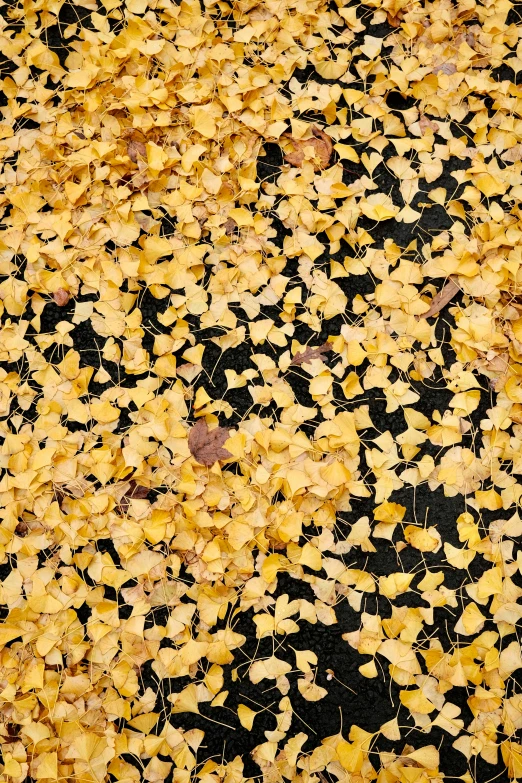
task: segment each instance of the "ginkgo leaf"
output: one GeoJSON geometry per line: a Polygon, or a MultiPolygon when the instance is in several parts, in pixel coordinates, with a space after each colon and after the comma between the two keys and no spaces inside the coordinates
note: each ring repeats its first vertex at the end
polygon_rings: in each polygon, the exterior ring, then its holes
{"type": "Polygon", "coordinates": [[[242,726],[248,730],[251,731],[253,727],[254,719],[258,713],[247,706],[243,704],[239,704],[237,710],[238,717],[242,726]]]}
{"type": "Polygon", "coordinates": [[[303,698],[308,701],[313,702],[319,701],[328,695],[328,691],[322,687],[313,682],[309,682],[305,679],[302,678],[297,681],[298,689],[303,698]]]}
{"type": "Polygon", "coordinates": [[[390,198],[384,194],[372,194],[366,199],[360,201],[359,206],[364,215],[371,220],[376,221],[390,220],[398,214],[399,208],[395,206],[390,198]]]}
{"type": "Polygon", "coordinates": [[[522,441],[522,153],[518,75],[522,68],[520,33],[510,3],[370,2],[363,7],[311,0],[305,3],[88,0],[82,13],[58,25],[61,2],[9,3],[1,35],[7,70],[2,79],[0,218],[0,546],[2,778],[7,780],[244,783],[252,761],[263,781],[429,783],[452,777],[449,747],[463,754],[464,783],[491,767],[500,781],[522,779],[520,670],[522,441]],[[370,722],[357,676],[376,681],[370,722]],[[237,747],[217,742],[221,728],[236,732],[237,747]]]}
{"type": "Polygon", "coordinates": [[[199,709],[197,695],[196,685],[192,683],[178,694],[172,694],[169,698],[173,705],[172,708],[172,713],[180,713],[189,712],[199,714],[199,709]]]}

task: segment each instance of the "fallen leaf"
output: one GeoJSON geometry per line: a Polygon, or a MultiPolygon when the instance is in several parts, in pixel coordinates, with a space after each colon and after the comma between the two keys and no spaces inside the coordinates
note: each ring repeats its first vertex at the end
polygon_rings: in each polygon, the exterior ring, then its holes
{"type": "Polygon", "coordinates": [[[450,278],[448,282],[444,287],[433,299],[429,310],[419,316],[422,318],[428,318],[438,314],[454,297],[460,290],[460,289],[454,280],[450,278]]]}
{"type": "Polygon", "coordinates": [[[431,120],[423,114],[422,114],[419,121],[419,125],[422,133],[427,129],[431,129],[434,133],[438,132],[440,127],[439,124],[431,120]]]}
{"type": "Polygon", "coordinates": [[[314,151],[314,169],[319,170],[327,168],[331,158],[333,150],[333,145],[329,136],[316,126],[312,126],[312,132],[315,138],[303,140],[295,138],[286,134],[285,137],[291,139],[295,151],[285,154],[285,160],[293,166],[302,167],[305,160],[305,148],[312,147],[314,151]]]}
{"type": "Polygon", "coordinates": [[[146,145],[142,142],[131,139],[127,145],[127,152],[130,158],[133,162],[137,162],[139,156],[146,158],[146,145]]]}
{"type": "Polygon", "coordinates": [[[150,489],[144,486],[139,485],[134,479],[131,479],[129,488],[122,497],[119,503],[121,510],[125,512],[128,510],[131,499],[143,499],[148,497],[150,489]]]}
{"type": "Polygon", "coordinates": [[[298,366],[311,361],[317,358],[321,358],[324,353],[330,352],[333,348],[331,342],[326,342],[320,346],[314,347],[308,346],[305,351],[296,353],[289,364],[294,365],[298,365],[298,366]]]}
{"type": "Polygon", "coordinates": [[[197,422],[191,429],[189,434],[188,441],[189,450],[199,463],[206,466],[212,466],[216,461],[230,458],[232,454],[222,447],[229,436],[229,429],[220,427],[209,430],[205,419],[201,418],[197,422]]]}
{"type": "Polygon", "coordinates": [[[59,287],[53,294],[53,298],[56,304],[61,307],[66,305],[70,299],[70,294],[64,289],[59,287]]]}

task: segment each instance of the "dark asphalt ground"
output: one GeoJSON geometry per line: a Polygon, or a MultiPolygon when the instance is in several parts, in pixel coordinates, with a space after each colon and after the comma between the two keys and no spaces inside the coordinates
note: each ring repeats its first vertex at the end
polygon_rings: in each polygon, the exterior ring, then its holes
{"type": "MultiPolygon", "coordinates": [[[[370,680],[359,675],[358,666],[370,659],[357,653],[341,638],[344,633],[360,628],[360,616],[344,601],[335,608],[339,624],[332,626],[301,624],[301,633],[281,639],[277,655],[293,664],[295,660],[291,647],[314,650],[319,658],[317,683],[328,689],[328,696],[315,704],[303,700],[293,680],[290,695],[295,712],[290,735],[303,731],[310,736],[305,750],[354,723],[368,731],[374,731],[397,714],[399,688],[383,677],[370,680]],[[327,680],[326,668],[334,671],[337,679],[327,680]]],[[[247,643],[235,653],[235,663],[227,669],[229,695],[225,708],[210,710],[206,704],[201,709],[213,718],[238,727],[233,729],[215,725],[203,717],[186,713],[172,716],[174,725],[204,729],[205,739],[197,758],[242,756],[247,777],[260,773],[249,757],[250,750],[265,740],[263,732],[274,728],[274,719],[267,711],[257,716],[252,733],[242,729],[234,715],[238,703],[272,705],[276,712],[279,692],[250,684],[245,663],[257,651],[260,655],[272,653],[272,638],[257,642],[250,612],[235,619],[234,629],[247,637],[247,643]],[[234,666],[239,666],[242,678],[234,684],[230,678],[234,666]]],[[[204,372],[198,378],[195,385],[203,385],[214,399],[226,399],[235,409],[234,418],[220,422],[231,426],[249,411],[256,412],[246,388],[227,391],[224,370],[231,367],[238,373],[252,366],[252,352],[276,355],[269,345],[253,347],[247,342],[220,357],[220,350],[208,339],[221,333],[207,328],[198,337],[205,342],[204,372]]],[[[440,489],[433,493],[425,484],[415,491],[409,486],[393,495],[392,500],[407,507],[406,519],[425,520],[436,526],[444,542],[459,545],[455,520],[466,508],[464,497],[446,498],[440,489]]],[[[440,206],[433,206],[416,225],[383,222],[376,227],[364,218],[359,223],[370,230],[379,248],[390,235],[400,247],[405,247],[417,236],[421,247],[428,237],[450,227],[452,220],[440,206]]],[[[350,553],[350,563],[377,576],[399,570],[414,571],[422,565],[421,553],[409,547],[399,557],[388,541],[374,540],[377,552],[369,554],[355,550],[350,553]]],[[[414,729],[403,734],[409,743],[418,747],[431,743],[441,747],[441,767],[447,776],[461,776],[469,767],[463,755],[452,748],[453,737],[435,728],[427,736],[414,729]]],[[[388,429],[395,435],[404,430],[403,413],[388,414],[377,389],[366,394],[375,431],[366,433],[369,439],[388,429]]],[[[443,382],[430,380],[426,385],[416,384],[422,400],[415,407],[429,417],[434,410],[444,411],[451,396],[443,382]]],[[[97,337],[89,322],[83,322],[73,330],[74,347],[80,352],[84,366],[98,360],[97,337]]],[[[436,623],[428,631],[440,639],[447,650],[455,640],[455,610],[444,608],[435,611],[436,623]]],[[[258,167],[259,179],[275,179],[283,159],[278,145],[267,145],[258,167]]],[[[138,300],[145,324],[163,330],[156,317],[169,300],[156,300],[145,290],[138,300]]],[[[158,692],[158,707],[170,686],[178,692],[190,679],[158,683],[149,664],[144,665],[141,675],[142,688],[151,687],[158,692]]],[[[304,344],[313,336],[314,345],[320,345],[329,335],[338,333],[343,321],[341,317],[324,322],[324,332],[314,336],[305,325],[297,326],[295,338],[304,344]]],[[[369,276],[341,278],[336,281],[351,301],[356,294],[372,292],[375,282],[369,276]]],[[[423,555],[427,565],[435,569],[445,568],[445,586],[459,589],[464,573],[445,567],[442,552],[423,555]]],[[[66,307],[47,304],[42,319],[42,332],[52,331],[56,323],[73,315],[74,301],[66,307]]],[[[280,576],[276,595],[286,593],[292,598],[314,598],[310,587],[287,576],[280,576]]],[[[508,780],[502,764],[497,769],[478,760],[474,774],[479,783],[508,780]]],[[[373,498],[354,502],[353,512],[339,517],[339,529],[363,515],[372,516],[373,498]]],[[[451,158],[441,178],[430,186],[454,189],[455,181],[450,175],[455,168],[467,168],[470,161],[451,158]]],[[[391,615],[390,602],[375,595],[365,596],[366,611],[380,613],[383,618],[391,615]]],[[[465,689],[454,688],[449,699],[460,707],[465,726],[472,720],[465,689]]],[[[65,4],[60,13],[60,23],[69,24],[81,16],[88,25],[90,11],[65,4]]],[[[396,181],[381,165],[380,190],[391,194],[395,203],[401,204],[396,181]]],[[[299,402],[307,406],[313,404],[297,373],[287,375],[299,402]]],[[[66,51],[58,27],[48,29],[48,41],[63,61],[66,51]]],[[[398,115],[414,103],[395,92],[388,97],[388,104],[398,115]]],[[[118,369],[112,362],[103,364],[114,381],[133,387],[140,376],[118,377],[118,369]]],[[[424,605],[415,590],[395,599],[396,605],[424,605]]],[[[479,409],[470,417],[475,429],[492,401],[484,393],[479,409]]],[[[438,335],[447,339],[451,320],[447,307],[439,319],[438,335]]],[[[362,165],[351,164],[344,178],[347,184],[365,171],[362,165]]],[[[312,77],[319,82],[324,81],[310,67],[293,75],[303,82],[312,77]]],[[[384,37],[393,30],[385,24],[369,28],[366,33],[384,37]]],[[[471,577],[476,579],[487,564],[477,557],[471,567],[471,577]]],[[[263,308],[260,318],[270,317],[280,324],[278,308],[263,308]]],[[[399,749],[381,736],[375,743],[374,750],[399,749]]],[[[504,513],[482,511],[482,523],[486,526],[504,513]]],[[[274,218],[278,245],[288,231],[274,218]]],[[[98,544],[119,561],[111,540],[98,544]]],[[[289,260],[284,275],[297,275],[297,262],[289,260]]],[[[97,395],[110,385],[91,384],[91,389],[97,395]]],[[[438,448],[425,443],[423,453],[437,454],[438,448]]],[[[147,333],[143,345],[151,351],[153,338],[147,333]]],[[[130,422],[123,412],[119,428],[123,430],[130,422]]],[[[511,78],[504,68],[498,70],[497,78],[511,78]]],[[[318,258],[317,265],[328,264],[330,256],[318,258]]],[[[348,253],[346,247],[333,258],[340,260],[348,253]]],[[[130,607],[122,606],[121,615],[130,614],[130,607]]],[[[6,61],[2,63],[3,74],[11,67],[6,61]]],[[[445,346],[448,362],[452,361],[451,350],[445,346]]],[[[474,429],[463,441],[469,446],[474,429]]],[[[385,158],[392,154],[392,145],[384,151],[385,158]]],[[[82,617],[86,621],[90,611],[86,608],[82,617]]],[[[248,320],[239,307],[236,314],[248,320]]],[[[516,10],[511,21],[520,21],[516,10]]],[[[495,629],[488,621],[484,630],[495,629]]],[[[7,566],[3,566],[1,575],[5,578],[7,566]]],[[[94,298],[80,295],[79,300],[94,298]]],[[[302,119],[318,120],[310,115],[302,119]]],[[[160,609],[154,619],[159,622],[160,609]]]]}

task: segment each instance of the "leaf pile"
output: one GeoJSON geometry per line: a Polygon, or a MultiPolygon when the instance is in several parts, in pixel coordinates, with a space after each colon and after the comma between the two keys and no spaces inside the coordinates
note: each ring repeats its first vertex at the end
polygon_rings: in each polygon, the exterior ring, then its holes
{"type": "Polygon", "coordinates": [[[522,591],[522,210],[522,27],[510,0],[296,0],[73,0],[4,3],[0,33],[3,66],[0,135],[0,605],[0,730],[2,745],[1,783],[25,781],[239,783],[255,774],[266,783],[441,783],[453,752],[464,782],[522,778],[522,657],[518,637],[522,591]],[[307,725],[315,703],[328,704],[336,683],[349,692],[357,677],[380,684],[390,717],[376,728],[365,724],[362,707],[340,717],[338,732],[327,737],[321,721],[307,725]],[[304,649],[309,630],[325,627],[356,667],[334,670],[321,649],[304,649]],[[214,755],[206,744],[224,728],[255,734],[252,752],[214,755]],[[414,497],[426,490],[434,498],[424,518],[417,516],[414,497]],[[460,510],[448,521],[437,512],[447,498],[460,510]]]}

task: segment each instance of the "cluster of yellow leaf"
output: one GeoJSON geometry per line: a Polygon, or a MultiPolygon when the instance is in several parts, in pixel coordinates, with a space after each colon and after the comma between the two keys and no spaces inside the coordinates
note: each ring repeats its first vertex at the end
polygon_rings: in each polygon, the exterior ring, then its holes
{"type": "MultiPolygon", "coordinates": [[[[440,783],[439,753],[429,739],[405,745],[403,722],[426,735],[437,727],[469,762],[504,763],[510,778],[522,778],[522,697],[513,687],[522,659],[516,633],[522,615],[519,553],[522,456],[522,90],[515,77],[522,68],[522,29],[509,21],[510,0],[366,0],[362,6],[322,0],[74,0],[84,20],[63,25],[64,0],[10,4],[0,23],[0,49],[11,65],[2,82],[0,280],[0,555],[6,570],[0,585],[0,728],[3,750],[0,783],[65,779],[85,782],[159,780],[241,783],[243,759],[201,761],[202,730],[175,726],[169,715],[226,709],[225,676],[247,638],[232,627],[239,612],[252,614],[257,639],[278,637],[273,654],[249,662],[248,681],[280,691],[275,727],[251,753],[266,782],[324,783],[325,773],[341,783],[440,783]],[[372,734],[355,724],[309,749],[306,733],[291,734],[291,681],[309,703],[328,696],[316,679],[321,664],[314,650],[295,650],[295,667],[276,652],[303,624],[335,625],[337,603],[345,600],[360,617],[360,628],[343,637],[362,657],[359,672],[369,679],[385,674],[399,690],[401,715],[372,734]],[[462,549],[442,540],[436,524],[419,525],[392,493],[422,486],[465,498],[468,510],[454,521],[462,549]],[[222,354],[250,346],[250,368],[225,369],[227,392],[245,388],[254,407],[239,421],[230,402],[210,397],[203,331],[222,354]],[[408,547],[420,553],[420,569],[378,576],[345,562],[344,555],[375,553],[378,538],[397,555],[408,547]],[[400,434],[374,427],[372,403],[379,395],[403,423],[400,434]],[[265,183],[258,174],[258,158],[270,144],[281,148],[281,164],[265,183]],[[274,594],[283,572],[306,584],[314,600],[274,594]],[[144,664],[172,688],[161,715],[156,690],[139,680],[144,664]],[[421,383],[440,384],[442,411],[422,409],[421,383]],[[434,634],[446,606],[455,616],[456,644],[434,634]],[[456,297],[446,347],[436,329],[438,312],[456,297]],[[446,228],[429,236],[415,227],[432,210],[447,219],[446,228]],[[45,41],[56,24],[69,51],[63,60],[45,41]],[[366,597],[379,595],[391,606],[388,618],[367,610],[366,597]],[[451,690],[464,689],[473,720],[466,725],[451,690]],[[149,322],[142,304],[145,293],[158,302],[158,317],[149,322]],[[413,100],[401,113],[387,105],[392,92],[413,100]],[[418,235],[403,246],[392,235],[406,224],[418,235]],[[357,499],[374,501],[372,517],[357,515],[357,499]],[[439,552],[446,571],[427,567],[424,556],[439,552]],[[443,585],[449,568],[463,577],[460,589],[443,585]],[[96,337],[84,351],[77,342],[87,325],[96,337]],[[397,597],[417,591],[423,605],[410,607],[397,597]],[[397,746],[393,752],[373,750],[379,735],[397,746]],[[340,536],[337,519],[348,513],[349,531],[340,536]],[[372,280],[371,293],[356,292],[361,278],[372,280]],[[388,25],[386,38],[371,35],[373,25],[388,25]],[[483,560],[477,579],[468,570],[476,557],[483,560]],[[494,70],[502,66],[515,76],[499,80],[494,70]],[[157,609],[167,609],[165,624],[155,620],[157,609]],[[296,394],[296,377],[308,397],[296,394]],[[310,79],[294,74],[308,66],[310,79]]],[[[234,712],[235,725],[254,731],[257,711],[242,703],[234,712]]]]}

